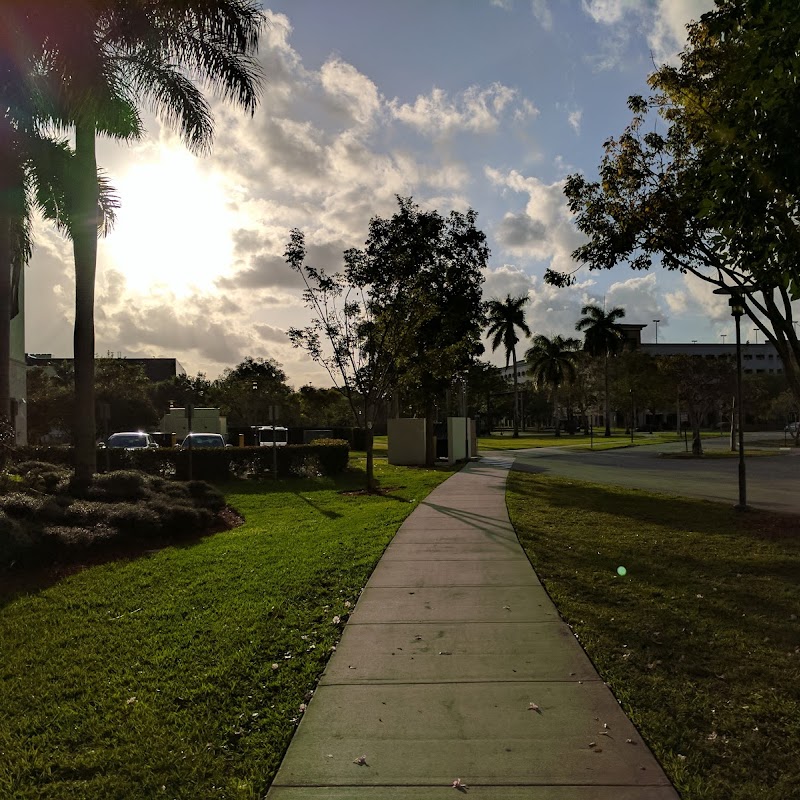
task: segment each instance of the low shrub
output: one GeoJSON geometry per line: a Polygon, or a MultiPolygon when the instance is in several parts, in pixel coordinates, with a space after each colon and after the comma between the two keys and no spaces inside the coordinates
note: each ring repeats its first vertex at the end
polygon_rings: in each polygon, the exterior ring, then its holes
{"type": "Polygon", "coordinates": [[[178,501],[170,502],[164,499],[155,499],[148,505],[159,517],[165,534],[179,536],[205,531],[211,527],[214,521],[214,516],[211,511],[205,508],[200,508],[178,501]]]}
{"type": "Polygon", "coordinates": [[[113,541],[119,536],[117,530],[103,524],[90,527],[59,525],[45,526],[40,533],[42,549],[58,555],[75,550],[85,550],[103,545],[113,541]]]}
{"type": "Polygon", "coordinates": [[[199,480],[192,480],[184,485],[190,497],[194,500],[196,504],[215,513],[220,511],[226,506],[224,495],[210,484],[205,481],[199,480]]]}
{"type": "Polygon", "coordinates": [[[25,486],[42,492],[53,493],[57,491],[66,484],[70,476],[70,470],[64,466],[42,461],[25,461],[12,466],[12,471],[22,478],[25,486]]]}
{"type": "Polygon", "coordinates": [[[7,567],[16,562],[25,561],[33,546],[33,541],[23,525],[10,517],[4,512],[0,511],[0,567],[7,567]]]}
{"type": "Polygon", "coordinates": [[[18,519],[31,520],[35,519],[40,513],[45,501],[43,497],[38,497],[18,491],[10,493],[0,497],[0,509],[10,516],[18,519]]]}
{"type": "Polygon", "coordinates": [[[115,503],[109,509],[107,519],[109,524],[118,530],[123,536],[132,536],[149,537],[160,533],[164,526],[163,522],[157,510],[147,504],[115,503]]]}
{"type": "Polygon", "coordinates": [[[69,504],[65,510],[65,523],[83,527],[90,527],[100,524],[108,524],[108,519],[109,513],[113,506],[109,504],[100,501],[79,499],[69,504]]]}
{"type": "Polygon", "coordinates": [[[119,501],[136,500],[144,498],[148,493],[150,482],[144,473],[132,470],[118,470],[107,473],[95,475],[89,495],[92,499],[103,499],[119,501]]]}

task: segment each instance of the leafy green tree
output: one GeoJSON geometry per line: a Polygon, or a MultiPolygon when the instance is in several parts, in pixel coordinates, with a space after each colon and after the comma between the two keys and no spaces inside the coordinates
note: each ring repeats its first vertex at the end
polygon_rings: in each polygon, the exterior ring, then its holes
{"type": "MultiPolygon", "coordinates": [[[[690,26],[688,44],[677,67],[665,65],[649,77],[654,96],[629,98],[633,119],[621,136],[607,140],[597,182],[576,173],[567,179],[564,190],[578,227],[589,239],[572,254],[579,264],[595,269],[609,269],[624,261],[635,269],[649,269],[655,261],[667,269],[689,273],[719,289],[744,293],[746,314],[779,352],[790,387],[800,403],[800,347],[793,323],[792,301],[800,295],[800,198],[797,191],[800,165],[796,144],[796,110],[800,96],[797,74],[800,21],[795,4],[786,0],[717,0],[715,9],[690,26]]],[[[570,275],[548,272],[546,280],[562,285],[571,281],[570,275]]]]}
{"type": "Polygon", "coordinates": [[[555,435],[560,437],[559,389],[565,384],[574,380],[576,375],[575,361],[576,351],[580,346],[580,341],[574,338],[557,335],[551,338],[537,333],[532,340],[532,346],[525,352],[525,359],[529,366],[529,373],[536,387],[550,389],[555,423],[555,435]]]}
{"type": "Polygon", "coordinates": [[[213,127],[209,104],[193,82],[192,77],[251,111],[257,103],[259,71],[253,58],[264,18],[255,0],[187,0],[181,3],[136,0],[123,4],[110,0],[72,5],[62,13],[48,0],[9,0],[7,17],[17,40],[26,43],[30,54],[59,79],[60,91],[56,122],[73,127],[75,138],[75,159],[72,184],[74,217],[72,231],[76,278],[76,296],[74,345],[76,394],[76,484],[87,485],[96,467],[94,440],[94,297],[98,218],[98,194],[95,146],[98,133],[128,140],[141,136],[143,128],[139,110],[143,104],[159,112],[165,120],[176,124],[187,145],[198,152],[210,146],[213,127]]]}
{"type": "Polygon", "coordinates": [[[604,367],[604,376],[605,436],[609,437],[611,433],[611,425],[609,409],[609,359],[619,353],[623,348],[625,340],[624,333],[617,321],[625,317],[625,310],[616,306],[608,311],[594,305],[585,305],[581,311],[582,317],[576,324],[576,330],[584,333],[583,349],[595,357],[603,359],[604,367]]]}
{"type": "MultiPolygon", "coordinates": [[[[437,401],[446,390],[463,381],[469,368],[482,353],[481,332],[485,320],[481,289],[489,253],[483,232],[476,227],[477,213],[471,209],[463,214],[452,210],[446,218],[435,211],[423,211],[409,198],[398,198],[399,209],[389,220],[377,217],[371,220],[365,249],[346,251],[347,274],[352,285],[361,286],[378,330],[391,330],[392,335],[385,340],[385,351],[394,366],[397,389],[409,404],[424,413],[427,431],[433,431],[437,401]]],[[[426,461],[432,465],[435,460],[435,441],[429,434],[426,461]]]]}
{"type": "Polygon", "coordinates": [[[199,372],[196,376],[176,375],[166,380],[151,385],[150,390],[151,401],[161,418],[168,411],[171,406],[185,408],[188,403],[196,404],[203,397],[211,398],[211,389],[212,383],[207,377],[205,373],[199,372]]]}
{"type": "Polygon", "coordinates": [[[616,395],[615,405],[623,408],[630,405],[632,399],[636,408],[649,412],[651,419],[649,429],[653,433],[653,419],[660,410],[673,407],[676,399],[675,388],[672,382],[659,367],[659,357],[655,357],[639,349],[624,350],[616,360],[617,369],[614,378],[614,387],[616,395]]]}
{"type": "Polygon", "coordinates": [[[489,362],[478,360],[468,368],[467,377],[469,415],[478,419],[480,428],[483,433],[490,433],[497,419],[509,415],[512,411],[509,399],[510,395],[506,381],[503,377],[499,368],[489,362]]]}
{"type": "Polygon", "coordinates": [[[284,421],[292,393],[291,389],[286,383],[286,375],[280,364],[273,359],[254,358],[248,355],[241,363],[224,371],[222,375],[209,389],[206,399],[213,401],[228,418],[229,425],[238,426],[269,424],[270,406],[278,406],[281,410],[281,421],[284,421]]]}
{"type": "Polygon", "coordinates": [[[67,437],[72,425],[74,400],[74,378],[71,368],[67,372],[49,367],[31,367],[26,370],[27,394],[27,425],[29,442],[33,444],[42,443],[52,431],[62,431],[67,437]]]}
{"type": "Polygon", "coordinates": [[[699,456],[703,454],[701,435],[701,425],[706,418],[719,404],[722,400],[733,393],[735,384],[735,365],[731,359],[709,359],[699,356],[681,354],[661,357],[659,366],[673,382],[682,409],[686,409],[690,426],[692,430],[692,454],[699,456]]]}
{"type": "MultiPolygon", "coordinates": [[[[158,413],[152,402],[151,395],[152,385],[141,365],[128,362],[124,359],[108,358],[97,359],[95,374],[95,395],[98,408],[102,402],[109,408],[109,432],[129,430],[140,430],[155,429],[159,419],[158,413]]],[[[105,430],[97,429],[96,434],[104,434],[105,430]]]]}
{"type": "Polygon", "coordinates": [[[366,489],[375,491],[373,427],[380,405],[386,401],[394,385],[397,373],[391,354],[390,339],[399,333],[404,321],[401,317],[383,313],[380,325],[375,322],[375,305],[368,300],[365,286],[349,267],[344,273],[329,273],[306,262],[305,237],[299,229],[293,229],[285,253],[287,263],[303,280],[305,287],[303,299],[312,316],[311,322],[304,328],[289,328],[289,337],[293,346],[304,349],[313,361],[325,369],[335,387],[346,397],[356,426],[365,429],[366,465],[366,489]]]}
{"type": "Polygon", "coordinates": [[[351,423],[351,412],[346,398],[338,388],[317,388],[310,385],[305,385],[298,390],[302,424],[306,426],[333,427],[344,427],[351,423]]]}
{"type": "Polygon", "coordinates": [[[516,346],[520,340],[517,334],[517,330],[530,338],[531,332],[525,321],[524,305],[529,302],[528,294],[512,297],[509,293],[504,300],[492,299],[487,302],[486,309],[488,327],[486,332],[491,339],[491,347],[494,352],[502,345],[505,351],[507,368],[510,359],[513,364],[514,402],[513,423],[513,435],[516,439],[519,435],[519,409],[516,346]]]}

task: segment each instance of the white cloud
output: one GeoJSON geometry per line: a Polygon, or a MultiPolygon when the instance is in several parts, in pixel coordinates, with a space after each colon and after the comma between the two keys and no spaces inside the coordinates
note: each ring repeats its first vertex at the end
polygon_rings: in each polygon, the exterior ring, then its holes
{"type": "Polygon", "coordinates": [[[676,55],[684,46],[686,42],[686,25],[693,20],[698,20],[703,13],[711,10],[714,6],[713,0],[658,0],[653,23],[648,36],[648,40],[653,50],[657,61],[673,61],[676,55]]]}
{"type": "Polygon", "coordinates": [[[550,31],[553,27],[553,18],[552,13],[549,7],[549,0],[531,0],[531,5],[534,16],[539,22],[543,29],[550,31]]]}
{"type": "Polygon", "coordinates": [[[548,262],[553,270],[569,272],[576,267],[570,255],[582,242],[583,238],[574,226],[563,193],[563,180],[547,184],[535,177],[526,177],[515,170],[505,173],[488,167],[485,171],[488,180],[497,187],[529,195],[523,212],[508,212],[498,227],[497,239],[505,249],[517,256],[548,262]]]}
{"type": "Polygon", "coordinates": [[[582,0],[582,6],[584,10],[596,22],[608,25],[616,24],[621,21],[628,12],[641,10],[642,5],[640,0],[582,0]]]}
{"type": "Polygon", "coordinates": [[[583,111],[579,109],[574,110],[569,112],[567,118],[569,124],[575,132],[576,134],[580,134],[580,129],[583,111]]]}
{"type": "Polygon", "coordinates": [[[475,133],[488,133],[496,130],[503,112],[516,97],[517,91],[496,81],[486,88],[472,86],[451,99],[443,89],[435,88],[427,95],[419,95],[413,103],[401,103],[396,97],[389,105],[393,117],[423,133],[437,137],[445,136],[464,131],[475,133]]]}
{"type": "Polygon", "coordinates": [[[603,54],[588,57],[597,69],[609,69],[617,65],[633,31],[637,35],[644,31],[656,62],[673,61],[686,42],[686,25],[714,7],[714,0],[656,0],[655,4],[642,2],[638,0],[581,0],[583,9],[596,23],[615,28],[614,39],[605,43],[603,54]]]}
{"type": "Polygon", "coordinates": [[[320,73],[320,83],[331,101],[335,101],[345,113],[349,115],[357,125],[368,127],[373,124],[381,109],[381,99],[376,86],[370,79],[356,70],[353,66],[338,59],[331,59],[322,66],[320,73]]]}

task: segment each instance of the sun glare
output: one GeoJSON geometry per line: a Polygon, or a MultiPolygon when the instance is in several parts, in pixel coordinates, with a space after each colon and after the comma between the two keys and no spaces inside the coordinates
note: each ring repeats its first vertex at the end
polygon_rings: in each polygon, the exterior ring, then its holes
{"type": "Polygon", "coordinates": [[[113,182],[122,203],[115,227],[101,247],[107,249],[110,266],[123,274],[129,290],[146,295],[170,292],[180,298],[196,291],[211,290],[213,279],[228,270],[232,260],[231,232],[235,224],[233,212],[227,207],[228,198],[220,178],[204,174],[198,169],[194,157],[184,151],[164,148],[158,161],[132,164],[129,170],[113,182]]]}

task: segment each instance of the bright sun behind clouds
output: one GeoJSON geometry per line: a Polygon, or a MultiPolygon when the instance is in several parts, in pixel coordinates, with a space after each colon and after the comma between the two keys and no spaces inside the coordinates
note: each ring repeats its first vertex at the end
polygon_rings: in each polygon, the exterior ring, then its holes
{"type": "Polygon", "coordinates": [[[234,214],[228,204],[232,200],[219,177],[203,173],[197,166],[197,160],[185,150],[163,146],[158,160],[132,162],[129,170],[112,181],[121,201],[114,229],[100,247],[106,250],[109,265],[123,275],[130,290],[145,296],[168,292],[183,298],[195,291],[213,291],[213,279],[229,270],[233,257],[231,233],[236,224],[234,214]]]}

